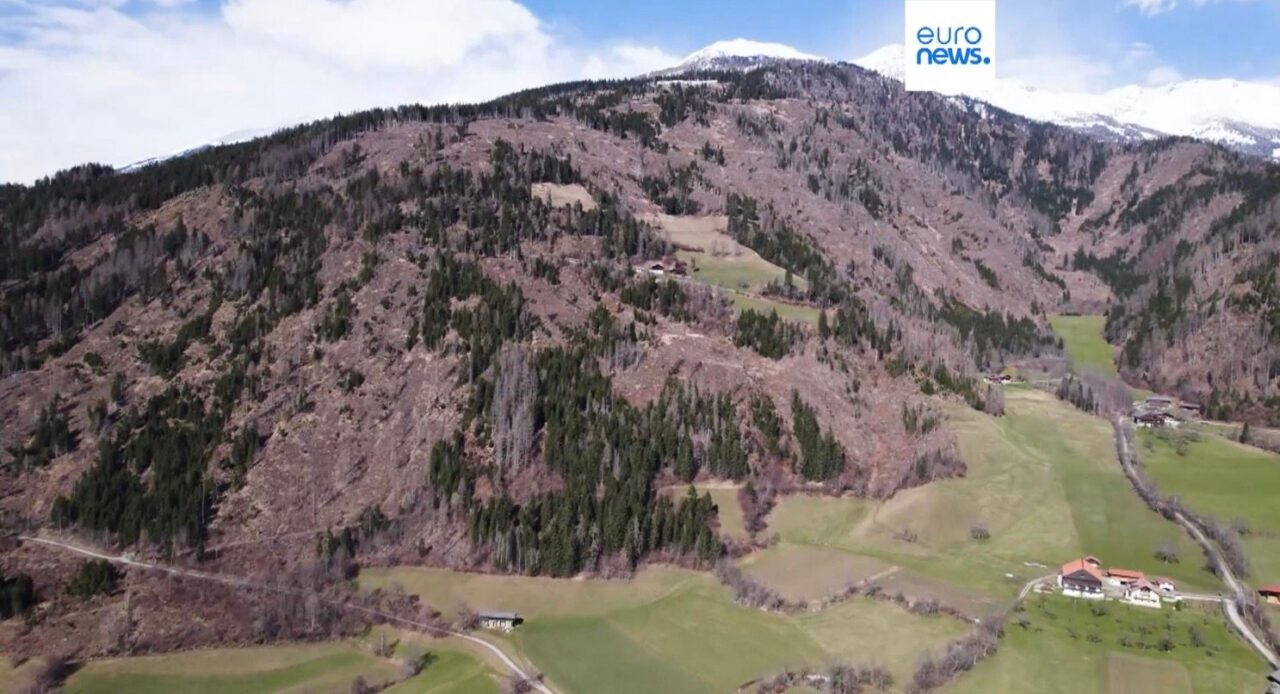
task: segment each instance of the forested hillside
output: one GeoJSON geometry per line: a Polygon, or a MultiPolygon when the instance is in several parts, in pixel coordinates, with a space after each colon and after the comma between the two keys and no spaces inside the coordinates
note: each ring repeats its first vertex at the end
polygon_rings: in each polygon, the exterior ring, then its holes
{"type": "MultiPolygon", "coordinates": [[[[1110,336],[1125,345],[1122,369],[1142,380],[1202,394],[1224,412],[1276,417],[1275,265],[1277,170],[1206,145],[1178,141],[1125,149],[968,102],[903,92],[899,84],[851,66],[788,63],[747,72],[557,85],[471,106],[407,107],[342,116],[123,173],[92,164],[0,192],[0,429],[5,529],[57,531],[133,552],[331,585],[370,563],[413,563],[552,576],[627,574],[646,561],[704,567],[741,548],[722,536],[711,496],[662,491],[706,479],[746,482],[755,509],[789,489],[880,498],[966,470],[936,410],[943,398],[998,415],[1004,402],[980,377],[1013,361],[1059,354],[1045,314],[1111,304],[1110,336]],[[1222,340],[1251,340],[1259,360],[1243,366],[1208,347],[1222,340]]],[[[78,604],[64,589],[80,568],[24,544],[0,558],[18,612],[43,599],[33,643],[74,633],[78,604]]],[[[258,638],[227,612],[221,630],[194,628],[158,583],[145,585],[138,605],[157,626],[128,638],[150,645],[258,638]]],[[[112,652],[121,636],[84,639],[86,652],[112,652]]]]}

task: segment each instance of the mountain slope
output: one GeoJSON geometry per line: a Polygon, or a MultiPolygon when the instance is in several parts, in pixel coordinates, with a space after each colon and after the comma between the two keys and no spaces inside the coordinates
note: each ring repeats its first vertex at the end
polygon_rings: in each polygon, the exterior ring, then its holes
{"type": "MultiPolygon", "coordinates": [[[[338,117],[122,173],[82,166],[34,186],[0,187],[0,457],[5,527],[65,529],[142,553],[187,555],[225,568],[339,592],[359,564],[420,563],[557,576],[627,573],[649,560],[705,567],[737,546],[721,537],[709,498],[670,499],[660,489],[708,479],[751,481],[753,509],[791,488],[880,497],[965,471],[940,412],[940,398],[999,413],[1001,396],[981,383],[980,372],[1032,357],[1061,364],[1044,315],[1116,304],[1110,328],[1133,377],[1205,396],[1231,388],[1224,406],[1262,420],[1280,381],[1267,373],[1280,341],[1258,327],[1275,300],[1266,272],[1254,270],[1278,243],[1276,168],[1204,143],[1172,140],[1128,147],[1011,115],[970,100],[904,92],[900,84],[852,66],[789,60],[749,71],[702,72],[696,84],[656,78],[554,85],[471,106],[410,107],[338,117]],[[1261,357],[1242,370],[1224,344],[1234,341],[1261,357]]],[[[30,573],[48,602],[33,633],[0,644],[9,653],[73,641],[87,654],[114,652],[121,640],[84,634],[81,604],[59,595],[74,568],[28,547],[0,549],[6,571],[30,573]]],[[[167,626],[133,636],[140,649],[255,638],[238,612],[191,623],[160,585],[134,592],[139,611],[167,626]]],[[[303,610],[273,614],[274,636],[310,634],[303,610]]]]}

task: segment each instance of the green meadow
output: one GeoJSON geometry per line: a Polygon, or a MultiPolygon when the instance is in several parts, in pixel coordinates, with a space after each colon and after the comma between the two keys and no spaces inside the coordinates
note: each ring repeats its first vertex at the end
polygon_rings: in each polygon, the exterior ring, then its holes
{"type": "Polygon", "coordinates": [[[393,683],[400,678],[400,667],[348,642],[327,643],[239,648],[206,649],[161,655],[107,659],[90,662],[67,679],[66,692],[77,694],[129,692],[139,694],[179,692],[233,694],[287,691],[318,691],[347,692],[358,677],[371,686],[393,683]]]}
{"type": "Polygon", "coordinates": [[[793,666],[819,666],[836,661],[883,664],[901,681],[910,676],[920,654],[963,635],[966,626],[949,617],[917,617],[888,602],[857,598],[818,612],[791,615],[765,612],[735,604],[728,590],[707,574],[666,567],[647,567],[632,580],[559,580],[524,577],[460,574],[437,569],[401,568],[364,571],[360,580],[362,587],[388,587],[393,583],[448,612],[450,604],[517,610],[527,621],[511,635],[485,635],[524,656],[558,688],[568,692],[686,692],[729,691],[742,684],[793,666]]]}
{"type": "Polygon", "coordinates": [[[1103,328],[1105,324],[1105,316],[1097,315],[1070,316],[1065,315],[1054,315],[1049,317],[1051,326],[1062,337],[1065,349],[1072,363],[1079,369],[1091,369],[1114,377],[1117,373],[1114,361],[1115,348],[1103,339],[1103,328]]]}
{"type": "Polygon", "coordinates": [[[1142,608],[1111,602],[1101,604],[1055,596],[1034,595],[1024,603],[1025,611],[1012,615],[997,653],[947,688],[955,692],[1098,692],[1122,694],[1133,692],[1240,694],[1262,691],[1268,667],[1229,631],[1216,605],[1189,605],[1184,610],[1142,608]]]}
{"type": "Polygon", "coordinates": [[[1238,523],[1249,528],[1243,542],[1251,564],[1251,581],[1257,584],[1280,583],[1280,455],[1238,443],[1214,434],[1143,430],[1140,434],[1139,454],[1147,470],[1164,494],[1179,496],[1187,506],[1198,513],[1213,516],[1223,521],[1238,523]]]}

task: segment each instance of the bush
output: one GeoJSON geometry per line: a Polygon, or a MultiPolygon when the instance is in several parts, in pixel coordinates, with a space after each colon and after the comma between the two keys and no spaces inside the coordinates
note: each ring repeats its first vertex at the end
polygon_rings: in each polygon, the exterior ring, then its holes
{"type": "Polygon", "coordinates": [[[97,595],[108,595],[116,590],[119,574],[113,565],[106,560],[86,560],[81,563],[77,571],[68,583],[66,589],[67,594],[84,599],[97,595]]]}

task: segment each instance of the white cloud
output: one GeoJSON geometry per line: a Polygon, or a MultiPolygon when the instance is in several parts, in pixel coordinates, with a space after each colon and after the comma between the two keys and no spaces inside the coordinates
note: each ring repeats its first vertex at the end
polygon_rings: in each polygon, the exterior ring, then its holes
{"type": "Polygon", "coordinates": [[[1084,92],[1095,92],[1105,88],[1115,75],[1110,62],[1073,54],[1043,54],[1031,56],[1001,59],[998,69],[1000,77],[1019,85],[1055,91],[1084,92]]]}
{"type": "MultiPolygon", "coordinates": [[[[1149,17],[1175,10],[1179,5],[1179,0],[1123,0],[1123,5],[1136,8],[1144,15],[1149,17]]],[[[1232,2],[1243,4],[1257,2],[1257,0],[1191,0],[1191,4],[1197,7],[1204,7],[1210,5],[1232,2]]]]}
{"type": "MultiPolygon", "coordinates": [[[[84,161],[101,161],[118,165],[200,144],[235,130],[293,123],[359,109],[415,102],[473,101],[532,86],[570,79],[632,75],[676,63],[678,58],[653,47],[627,43],[586,48],[567,44],[547,29],[528,9],[512,0],[231,0],[217,13],[165,8],[131,15],[108,2],[91,0],[60,5],[35,5],[18,17],[6,17],[6,33],[18,39],[0,51],[0,181],[26,181],[84,161]]],[[[155,5],[173,5],[181,0],[149,0],[155,5]]]]}
{"type": "Polygon", "coordinates": [[[1124,0],[1124,5],[1137,8],[1141,13],[1147,16],[1153,16],[1173,10],[1177,5],[1176,0],[1124,0]]]}

